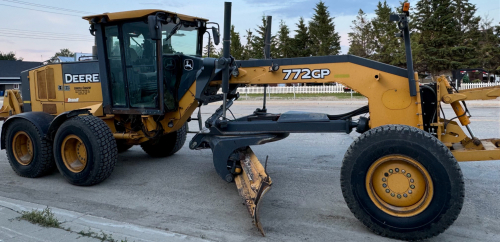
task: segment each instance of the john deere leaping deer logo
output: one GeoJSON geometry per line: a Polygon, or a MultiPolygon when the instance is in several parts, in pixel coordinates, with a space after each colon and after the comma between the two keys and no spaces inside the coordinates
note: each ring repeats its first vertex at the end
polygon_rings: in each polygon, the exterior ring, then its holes
{"type": "Polygon", "coordinates": [[[184,62],[184,69],[189,71],[194,69],[193,68],[194,63],[192,59],[185,59],[184,62]]]}

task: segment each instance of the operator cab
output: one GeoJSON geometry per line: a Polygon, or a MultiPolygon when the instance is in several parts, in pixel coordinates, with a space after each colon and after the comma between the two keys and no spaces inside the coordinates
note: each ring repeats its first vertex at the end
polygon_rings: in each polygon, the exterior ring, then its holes
{"type": "Polygon", "coordinates": [[[90,31],[96,37],[96,41],[103,95],[103,104],[104,112],[110,114],[129,114],[158,115],[177,110],[179,100],[187,90],[183,86],[189,87],[195,82],[197,72],[202,66],[203,35],[206,31],[206,19],[193,17],[160,10],[138,10],[83,17],[91,23],[90,31]]]}

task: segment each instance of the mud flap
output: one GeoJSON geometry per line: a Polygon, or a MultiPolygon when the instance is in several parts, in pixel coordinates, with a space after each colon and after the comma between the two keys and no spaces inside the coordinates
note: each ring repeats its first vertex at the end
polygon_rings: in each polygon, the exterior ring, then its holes
{"type": "Polygon", "coordinates": [[[264,237],[265,233],[259,220],[259,206],[263,197],[271,188],[272,182],[265,169],[259,161],[249,146],[240,159],[240,163],[242,172],[234,178],[239,194],[244,198],[246,206],[252,218],[254,223],[264,237]]]}

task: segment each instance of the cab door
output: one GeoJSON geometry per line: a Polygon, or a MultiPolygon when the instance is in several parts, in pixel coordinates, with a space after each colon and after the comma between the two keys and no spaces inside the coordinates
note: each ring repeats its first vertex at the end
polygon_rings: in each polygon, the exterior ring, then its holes
{"type": "Polygon", "coordinates": [[[108,81],[111,98],[111,113],[122,114],[143,114],[154,115],[162,113],[160,93],[159,74],[157,70],[159,61],[157,57],[157,41],[150,40],[148,25],[143,21],[137,22],[126,22],[118,25],[104,26],[104,32],[106,45],[108,76],[108,81]]]}

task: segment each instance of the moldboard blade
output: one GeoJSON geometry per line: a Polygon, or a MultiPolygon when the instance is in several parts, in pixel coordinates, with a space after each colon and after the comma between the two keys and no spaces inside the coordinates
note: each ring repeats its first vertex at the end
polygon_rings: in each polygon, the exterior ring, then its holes
{"type": "Polygon", "coordinates": [[[240,162],[243,172],[235,177],[235,181],[239,194],[245,199],[245,203],[254,223],[263,236],[266,236],[259,220],[259,206],[263,196],[270,190],[272,183],[264,168],[250,148],[248,148],[244,153],[244,158],[240,162]]]}

